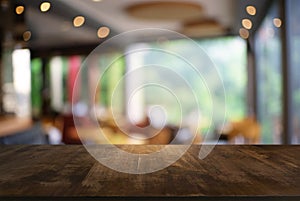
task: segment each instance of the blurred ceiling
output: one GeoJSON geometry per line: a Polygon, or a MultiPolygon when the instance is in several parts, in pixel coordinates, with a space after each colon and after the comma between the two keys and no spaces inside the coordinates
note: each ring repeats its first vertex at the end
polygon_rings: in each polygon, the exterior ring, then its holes
{"type": "MultiPolygon", "coordinates": [[[[28,43],[29,47],[35,49],[70,47],[100,44],[104,39],[98,38],[97,31],[99,27],[104,26],[111,28],[108,38],[120,33],[136,29],[151,28],[159,28],[172,30],[193,37],[212,37],[218,35],[238,35],[241,27],[241,20],[246,17],[252,20],[255,28],[258,24],[264,13],[268,0],[184,0],[186,1],[172,0],[157,1],[151,0],[50,0],[46,0],[51,3],[51,9],[47,12],[40,12],[40,6],[43,0],[16,0],[15,5],[25,5],[25,16],[26,30],[32,31],[31,38],[28,43]],[[79,15],[85,17],[85,22],[82,27],[73,27],[73,19],[79,15]],[[247,5],[254,5],[257,9],[257,14],[254,16],[249,16],[245,9],[247,5]]],[[[148,40],[152,36],[138,35],[133,35],[131,41],[141,41],[148,40]]]]}

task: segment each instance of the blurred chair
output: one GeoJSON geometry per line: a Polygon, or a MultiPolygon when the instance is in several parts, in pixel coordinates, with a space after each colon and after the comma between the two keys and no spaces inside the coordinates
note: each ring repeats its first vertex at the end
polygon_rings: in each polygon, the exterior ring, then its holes
{"type": "Polygon", "coordinates": [[[65,114],[67,115],[63,115],[62,120],[63,118],[63,124],[62,135],[63,133],[62,139],[63,143],[68,144],[82,144],[82,143],[79,136],[78,135],[75,125],[74,121],[73,116],[72,114],[65,114]]]}
{"type": "Polygon", "coordinates": [[[238,137],[243,137],[246,144],[255,144],[260,143],[260,135],[261,127],[259,123],[252,117],[247,117],[239,121],[235,122],[231,122],[228,130],[226,133],[230,142],[232,142],[238,137]]]}

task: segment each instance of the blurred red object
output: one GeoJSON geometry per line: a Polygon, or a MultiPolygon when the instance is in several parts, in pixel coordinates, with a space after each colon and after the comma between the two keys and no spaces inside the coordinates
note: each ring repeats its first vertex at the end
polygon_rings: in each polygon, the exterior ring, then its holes
{"type": "Polygon", "coordinates": [[[75,125],[73,117],[73,115],[71,114],[67,115],[64,115],[63,118],[63,135],[62,139],[63,143],[68,144],[82,144],[82,143],[79,136],[78,135],[75,125]]]}

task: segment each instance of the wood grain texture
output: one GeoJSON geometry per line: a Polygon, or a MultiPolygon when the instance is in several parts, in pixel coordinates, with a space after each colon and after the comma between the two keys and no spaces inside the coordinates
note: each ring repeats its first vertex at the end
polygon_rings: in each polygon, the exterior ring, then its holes
{"type": "MultiPolygon", "coordinates": [[[[71,197],[75,198],[106,197],[134,197],[139,196],[144,197],[182,197],[225,196],[257,196],[261,197],[300,196],[300,146],[216,146],[210,155],[202,161],[197,157],[201,146],[193,145],[184,156],[168,168],[150,174],[140,175],[135,175],[116,172],[102,165],[89,154],[82,145],[52,146],[45,145],[39,146],[18,145],[16,146],[0,146],[0,198],[5,199],[17,197],[29,198],[36,197],[71,197]]],[[[139,153],[148,153],[164,148],[159,145],[124,145],[120,147],[130,152],[139,153]]],[[[101,144],[98,148],[109,156],[110,152],[107,146],[101,144]]],[[[172,150],[176,150],[180,145],[167,145],[173,146],[172,150]]],[[[117,159],[111,158],[112,162],[117,159]]]]}

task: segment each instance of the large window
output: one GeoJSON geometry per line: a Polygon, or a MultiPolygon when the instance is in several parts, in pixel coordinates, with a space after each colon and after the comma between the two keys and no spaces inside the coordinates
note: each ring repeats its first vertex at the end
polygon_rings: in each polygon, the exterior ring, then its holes
{"type": "Polygon", "coordinates": [[[293,110],[291,119],[293,128],[292,132],[292,143],[299,144],[300,142],[300,78],[300,58],[299,54],[300,50],[300,23],[299,25],[300,14],[299,10],[300,6],[300,0],[288,0],[286,6],[287,4],[287,9],[286,13],[287,13],[289,27],[288,32],[288,47],[290,47],[289,51],[290,67],[291,72],[290,76],[291,84],[292,112],[293,110]]]}
{"type": "MultiPolygon", "coordinates": [[[[136,82],[137,79],[151,79],[151,76],[161,76],[157,82],[161,80],[173,82],[170,85],[171,93],[166,92],[166,90],[158,87],[145,87],[143,91],[139,93],[134,104],[136,108],[130,108],[129,112],[134,110],[135,118],[142,118],[143,113],[154,105],[162,105],[168,115],[167,123],[177,125],[182,119],[186,121],[194,121],[195,124],[200,124],[203,134],[211,125],[216,128],[222,124],[224,120],[224,103],[222,95],[224,86],[226,93],[226,113],[225,120],[229,121],[242,119],[246,114],[246,86],[247,82],[246,65],[246,45],[245,41],[237,37],[223,37],[213,39],[199,40],[195,41],[206,53],[205,55],[186,40],[180,40],[168,41],[159,45],[160,48],[166,49],[171,52],[175,52],[181,55],[188,55],[187,59],[196,66],[204,66],[201,70],[201,76],[194,75],[190,67],[181,60],[164,53],[150,52],[135,54],[131,54],[127,56],[127,68],[131,71],[135,70],[136,66],[145,67],[155,63],[167,68],[167,70],[161,70],[161,75],[154,75],[159,69],[154,72],[147,71],[146,75],[141,75],[134,79],[130,78],[127,82],[136,82]],[[183,76],[188,78],[188,82],[191,88],[193,88],[200,108],[201,117],[199,122],[195,122],[193,111],[196,111],[192,96],[189,87],[185,87],[177,81],[181,79],[171,72],[174,71],[183,76]],[[182,102],[183,111],[176,109],[176,97],[182,102]],[[215,67],[217,69],[222,80],[222,85],[216,77],[216,71],[211,69],[215,67]],[[212,112],[214,112],[214,121],[211,123],[212,112]],[[213,61],[214,66],[210,65],[213,61]],[[211,59],[204,58],[208,56],[211,59]],[[172,93],[176,95],[175,99],[172,93]],[[171,80],[173,75],[174,81],[171,80]]],[[[138,46],[143,46],[145,48],[157,48],[157,43],[148,43],[146,44],[138,44],[131,46],[132,50],[138,46]]]]}
{"type": "MultiPolygon", "coordinates": [[[[85,108],[85,113],[89,112],[96,107],[99,118],[105,117],[109,118],[112,114],[123,121],[126,114],[127,119],[137,124],[150,117],[151,125],[159,127],[166,124],[176,127],[186,126],[200,129],[202,134],[214,134],[214,128],[218,128],[226,121],[240,120],[246,116],[246,86],[247,82],[246,65],[246,42],[238,37],[223,37],[211,39],[191,41],[185,39],[154,43],[133,44],[123,53],[104,53],[92,55],[86,59],[80,56],[58,57],[51,58],[45,66],[47,67],[46,73],[49,79],[51,109],[57,112],[62,112],[69,108],[72,99],[79,103],[80,113],[85,108]],[[169,52],[154,51],[134,52],[135,47],[154,48],[158,46],[163,49],[167,49],[169,52]],[[200,68],[199,75],[190,65],[200,68]],[[185,59],[177,55],[186,55],[185,59]],[[75,81],[79,83],[74,89],[75,81]],[[80,70],[80,77],[76,77],[80,70]],[[224,103],[225,95],[227,101],[224,103]],[[127,54],[132,50],[132,54],[127,54]]],[[[40,59],[34,59],[32,63],[33,83],[33,93],[36,98],[32,100],[35,113],[41,112],[41,82],[39,77],[42,68],[40,59]]]]}
{"type": "Polygon", "coordinates": [[[279,10],[278,3],[276,0],[275,2],[267,14],[261,26],[255,36],[255,48],[257,72],[257,87],[258,109],[258,114],[259,120],[262,126],[262,143],[281,143],[282,123],[282,71],[281,66],[282,62],[281,57],[282,54],[281,49],[281,43],[280,28],[277,28],[274,19],[279,18],[279,10]]]}

